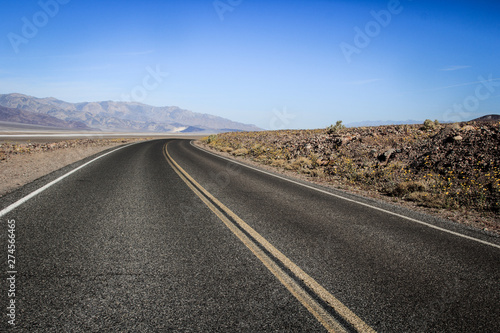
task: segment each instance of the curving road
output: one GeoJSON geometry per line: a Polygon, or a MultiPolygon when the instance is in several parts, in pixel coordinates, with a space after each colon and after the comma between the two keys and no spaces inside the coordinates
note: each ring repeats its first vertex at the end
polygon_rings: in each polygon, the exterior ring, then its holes
{"type": "Polygon", "coordinates": [[[357,331],[410,332],[497,332],[500,325],[500,240],[489,235],[373,201],[314,186],[307,186],[249,168],[215,156],[191,145],[189,140],[156,140],[123,147],[85,165],[91,158],[55,172],[0,199],[0,213],[3,229],[0,239],[5,259],[9,240],[8,221],[15,220],[15,273],[11,273],[6,261],[2,267],[1,306],[3,310],[0,328],[22,332],[258,332],[269,331],[292,332],[357,331]],[[8,323],[8,305],[15,299],[15,326],[8,323]],[[15,296],[10,298],[7,277],[15,275],[15,296]],[[44,190],[28,199],[24,198],[44,186],[44,190]],[[63,179],[56,179],[81,166],[63,179]]]}

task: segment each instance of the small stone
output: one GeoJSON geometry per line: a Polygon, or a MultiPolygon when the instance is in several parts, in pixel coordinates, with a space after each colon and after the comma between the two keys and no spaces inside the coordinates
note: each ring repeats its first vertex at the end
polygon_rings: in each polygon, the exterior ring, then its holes
{"type": "Polygon", "coordinates": [[[390,149],[388,150],[382,154],[378,156],[378,160],[382,162],[387,161],[396,150],[394,149],[390,149]]]}
{"type": "Polygon", "coordinates": [[[475,127],[470,125],[467,125],[461,128],[462,131],[473,131],[477,129],[475,127]]]}

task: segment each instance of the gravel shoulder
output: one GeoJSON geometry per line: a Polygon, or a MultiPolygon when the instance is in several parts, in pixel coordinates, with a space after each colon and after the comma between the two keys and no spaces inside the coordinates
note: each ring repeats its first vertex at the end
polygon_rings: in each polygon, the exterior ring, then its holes
{"type": "Polygon", "coordinates": [[[68,140],[56,142],[22,143],[4,143],[0,144],[0,168],[2,172],[0,174],[0,197],[15,190],[20,187],[30,183],[39,178],[68,165],[98,153],[107,149],[131,142],[138,141],[137,139],[99,139],[97,140],[86,139],[82,140],[68,140]]]}

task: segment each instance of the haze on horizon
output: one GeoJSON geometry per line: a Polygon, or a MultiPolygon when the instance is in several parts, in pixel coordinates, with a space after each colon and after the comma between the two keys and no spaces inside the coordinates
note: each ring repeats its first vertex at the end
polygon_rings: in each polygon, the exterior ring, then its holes
{"type": "Polygon", "coordinates": [[[0,94],[18,93],[41,97],[53,97],[70,102],[99,101],[134,101],[156,106],[176,106],[196,112],[207,113],[269,129],[325,127],[340,119],[345,123],[378,120],[438,119],[444,121],[460,121],[500,112],[500,1],[412,1],[408,0],[372,1],[270,1],[254,0],[160,1],[30,0],[3,2],[0,29],[0,94]]]}

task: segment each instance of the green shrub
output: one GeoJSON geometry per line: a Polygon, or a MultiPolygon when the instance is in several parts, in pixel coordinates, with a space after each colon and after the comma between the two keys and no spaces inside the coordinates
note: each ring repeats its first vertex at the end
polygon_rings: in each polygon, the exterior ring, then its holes
{"type": "Polygon", "coordinates": [[[346,127],[343,125],[341,120],[338,120],[335,125],[330,125],[327,129],[327,134],[333,134],[337,133],[341,130],[345,129],[346,127]]]}
{"type": "Polygon", "coordinates": [[[423,124],[422,130],[434,130],[436,127],[436,123],[429,119],[426,119],[423,124]]]}
{"type": "Polygon", "coordinates": [[[208,144],[209,144],[216,141],[217,139],[217,135],[211,135],[209,136],[205,138],[204,137],[204,141],[208,144]]]}

